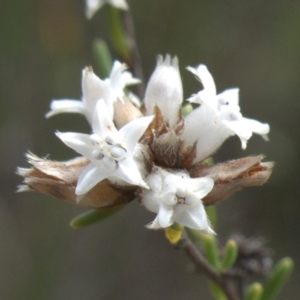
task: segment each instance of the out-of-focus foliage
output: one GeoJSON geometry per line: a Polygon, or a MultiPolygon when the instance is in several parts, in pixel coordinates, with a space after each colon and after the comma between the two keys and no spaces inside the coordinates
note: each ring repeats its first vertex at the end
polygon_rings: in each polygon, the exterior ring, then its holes
{"type": "MultiPolygon", "coordinates": [[[[27,166],[23,154],[29,149],[41,156],[50,154],[52,159],[62,160],[68,158],[72,152],[62,145],[52,132],[56,130],[89,131],[84,119],[76,115],[61,115],[47,120],[42,116],[47,112],[50,99],[69,97],[80,99],[81,68],[93,64],[97,73],[96,63],[93,59],[93,39],[97,36],[109,42],[106,13],[104,8],[90,21],[85,20],[83,0],[10,0],[0,4],[0,85],[1,93],[0,126],[0,164],[1,168],[0,193],[0,298],[7,299],[133,299],[192,299],[207,298],[208,291],[204,281],[202,286],[198,275],[188,271],[186,258],[180,252],[172,251],[164,239],[164,233],[147,230],[142,226],[154,217],[133,202],[117,214],[93,226],[76,231],[68,227],[69,220],[84,210],[37,194],[14,194],[15,187],[21,181],[14,173],[16,166],[27,166]]],[[[294,258],[296,266],[300,261],[298,251],[300,243],[298,213],[300,209],[300,186],[298,182],[300,139],[299,131],[300,93],[300,1],[240,1],[236,0],[198,1],[164,0],[160,1],[128,0],[134,17],[136,32],[146,79],[154,68],[156,54],[178,54],[186,98],[198,90],[200,86],[184,68],[188,65],[195,66],[201,62],[206,64],[214,75],[219,92],[226,87],[240,87],[240,102],[244,114],[269,123],[271,127],[270,142],[265,144],[258,136],[251,139],[246,151],[241,151],[238,138],[231,138],[219,151],[215,161],[262,153],[276,162],[274,174],[263,188],[246,189],[218,206],[218,236],[235,231],[250,235],[262,234],[267,237],[269,244],[276,252],[275,259],[288,255],[294,258]]],[[[300,293],[298,268],[284,288],[279,299],[296,299],[300,293]]]]}

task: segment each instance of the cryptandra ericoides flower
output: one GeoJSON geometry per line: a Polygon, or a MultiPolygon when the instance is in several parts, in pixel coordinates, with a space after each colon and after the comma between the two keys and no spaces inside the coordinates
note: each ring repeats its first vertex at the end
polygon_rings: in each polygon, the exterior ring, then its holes
{"type": "Polygon", "coordinates": [[[232,135],[237,135],[240,139],[244,150],[252,133],[257,133],[266,139],[270,126],[242,116],[238,101],[238,89],[229,89],[217,95],[214,81],[206,66],[200,65],[195,68],[187,67],[203,85],[203,90],[187,99],[197,107],[185,116],[182,115],[183,90],[178,65],[178,60],[167,55],[165,59],[159,55],[156,67],[148,83],[143,102],[137,101],[136,97],[128,96],[124,91],[125,87],[139,82],[126,69],[126,65],[115,61],[109,78],[102,80],[95,75],[91,67],[84,68],[82,78],[83,100],[53,100],[48,117],[61,113],[79,113],[84,115],[91,126],[92,134],[56,132],[57,136],[67,145],[83,156],[65,162],[57,162],[41,158],[29,153],[27,158],[32,167],[27,169],[19,168],[17,173],[24,177],[24,184],[19,187],[19,191],[39,191],[73,203],[99,208],[116,206],[137,199],[147,209],[158,214],[152,223],[147,225],[148,228],[165,228],[176,222],[188,227],[210,233],[214,233],[203,206],[214,204],[228,197],[243,187],[261,185],[266,182],[272,172],[273,162],[262,162],[263,155],[243,158],[214,165],[207,165],[204,160],[214,154],[226,139],[232,135]]]}

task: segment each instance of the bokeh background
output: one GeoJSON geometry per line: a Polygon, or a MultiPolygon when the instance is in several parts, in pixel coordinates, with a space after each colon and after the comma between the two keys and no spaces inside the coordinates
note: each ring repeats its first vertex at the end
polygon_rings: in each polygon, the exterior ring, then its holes
{"type": "MultiPolygon", "coordinates": [[[[101,10],[90,22],[84,18],[84,0],[11,0],[0,2],[0,169],[0,299],[16,300],[111,299],[210,299],[204,277],[191,271],[191,266],[183,253],[173,249],[164,238],[162,231],[149,231],[143,226],[155,217],[135,203],[105,221],[81,230],[72,230],[68,224],[73,217],[86,210],[40,194],[15,194],[16,187],[22,180],[15,173],[16,166],[28,166],[23,154],[29,149],[39,156],[49,155],[52,159],[63,160],[76,155],[54,136],[54,130],[88,131],[84,118],[76,115],[59,115],[48,120],[44,118],[51,99],[68,98],[80,99],[81,95],[81,70],[87,65],[95,65],[91,47],[94,37],[101,37],[108,41],[106,9],[101,10]]],[[[268,160],[277,162],[274,173],[266,186],[243,190],[217,207],[219,218],[217,231],[221,238],[233,232],[266,237],[269,247],[274,248],[274,260],[290,255],[295,261],[296,269],[278,299],[298,299],[300,292],[299,250],[300,244],[300,186],[299,182],[300,152],[300,1],[264,0],[210,0],[161,0],[157,1],[129,0],[136,27],[136,32],[145,78],[148,79],[155,66],[156,55],[168,53],[178,56],[186,97],[200,89],[200,84],[184,69],[188,65],[194,66],[204,62],[213,74],[219,91],[236,86],[240,88],[240,103],[244,115],[271,124],[270,143],[256,136],[251,139],[246,150],[241,150],[239,138],[232,138],[226,142],[215,157],[216,162],[243,156],[264,153],[268,160]]]]}

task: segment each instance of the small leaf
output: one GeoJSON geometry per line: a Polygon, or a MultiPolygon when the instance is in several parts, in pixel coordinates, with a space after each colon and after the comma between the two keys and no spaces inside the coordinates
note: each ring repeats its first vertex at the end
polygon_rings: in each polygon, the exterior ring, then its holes
{"type": "Polygon", "coordinates": [[[227,298],[223,291],[222,290],[215,282],[211,281],[209,281],[209,286],[212,294],[216,300],[227,300],[227,298]]]}
{"type": "Polygon", "coordinates": [[[95,39],[93,42],[93,51],[95,60],[97,64],[97,66],[100,72],[101,77],[107,77],[109,76],[112,65],[112,60],[110,52],[105,41],[99,38],[100,39],[95,39]]]}
{"type": "Polygon", "coordinates": [[[186,104],[182,107],[181,112],[183,117],[187,116],[191,111],[193,111],[194,108],[193,107],[189,102],[188,104],[186,104]]]}
{"type": "Polygon", "coordinates": [[[182,232],[184,228],[181,224],[175,223],[172,226],[165,228],[165,235],[167,239],[168,239],[170,243],[174,245],[175,244],[181,239],[182,233],[182,232]]]}
{"type": "Polygon", "coordinates": [[[108,6],[107,9],[108,9],[108,13],[110,29],[111,38],[114,46],[119,55],[120,55],[125,62],[129,62],[130,56],[128,44],[122,24],[120,15],[121,13],[119,10],[111,6],[108,6]]]}
{"type": "Polygon", "coordinates": [[[277,295],[279,291],[290,275],[292,271],[293,267],[293,263],[292,259],[288,258],[283,258],[276,264],[271,273],[264,287],[264,291],[262,296],[260,300],[269,300],[273,299],[277,295]]]}
{"type": "Polygon", "coordinates": [[[238,248],[236,243],[235,241],[230,239],[230,240],[227,241],[224,251],[224,254],[221,263],[221,269],[222,271],[226,271],[228,269],[233,265],[236,260],[238,252],[238,248]]]}
{"type": "Polygon", "coordinates": [[[205,209],[211,224],[213,228],[216,228],[217,224],[217,219],[216,206],[212,205],[208,206],[205,206],[205,209]]]}
{"type": "Polygon", "coordinates": [[[123,208],[124,208],[124,205],[120,205],[122,206],[117,206],[105,208],[95,209],[90,210],[76,217],[70,222],[70,226],[76,229],[89,225],[93,224],[106,218],[112,215],[117,212],[123,208]]]}
{"type": "Polygon", "coordinates": [[[197,247],[201,247],[203,243],[203,233],[201,231],[193,229],[186,227],[185,230],[188,236],[197,247]]]}
{"type": "Polygon", "coordinates": [[[250,285],[249,286],[247,289],[244,300],[260,300],[262,295],[263,289],[262,285],[259,283],[255,282],[250,285]]]}
{"type": "Polygon", "coordinates": [[[214,268],[215,270],[219,270],[220,266],[220,263],[218,251],[217,241],[215,237],[215,236],[207,234],[203,234],[203,245],[206,257],[207,257],[207,259],[214,268]]]}

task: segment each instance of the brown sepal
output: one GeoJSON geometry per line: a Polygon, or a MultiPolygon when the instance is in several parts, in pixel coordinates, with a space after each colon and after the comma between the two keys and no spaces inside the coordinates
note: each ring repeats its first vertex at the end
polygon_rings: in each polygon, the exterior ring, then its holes
{"type": "Polygon", "coordinates": [[[180,157],[179,144],[180,141],[178,137],[174,131],[173,130],[161,135],[157,138],[155,138],[152,145],[151,144],[151,148],[154,154],[154,161],[156,165],[163,167],[178,167],[178,161],[180,161],[180,157]]]}
{"type": "Polygon", "coordinates": [[[134,106],[134,105],[128,98],[124,96],[122,100],[118,98],[113,104],[114,108],[114,120],[115,126],[119,129],[131,121],[142,116],[142,114],[138,108],[134,106]]]}
{"type": "Polygon", "coordinates": [[[192,178],[203,177],[208,176],[214,179],[215,183],[212,191],[204,198],[202,200],[205,205],[209,205],[214,204],[227,198],[239,190],[244,187],[262,185],[270,178],[274,164],[273,162],[262,162],[264,155],[257,155],[259,156],[248,157],[230,161],[212,166],[197,164],[187,170],[192,178]]]}
{"type": "Polygon", "coordinates": [[[187,168],[191,166],[196,156],[197,152],[197,143],[196,141],[193,145],[184,148],[184,143],[182,142],[181,141],[180,146],[181,157],[180,166],[182,169],[187,168]]]}
{"type": "Polygon", "coordinates": [[[168,129],[164,121],[162,113],[159,107],[158,106],[154,106],[153,110],[154,118],[144,133],[140,140],[140,142],[144,144],[150,145],[152,144],[155,137],[159,137],[162,134],[168,132],[168,129]]]}
{"type": "MultiPolygon", "coordinates": [[[[23,185],[19,186],[19,191],[36,191],[53,196],[71,203],[76,204],[77,195],[75,194],[75,190],[78,178],[83,169],[89,162],[86,158],[82,157],[77,158],[64,162],[58,162],[40,158],[32,154],[27,154],[28,161],[32,166],[32,168],[24,169],[19,169],[17,173],[24,177],[23,185]]],[[[79,205],[88,206],[96,208],[116,206],[121,204],[125,204],[134,199],[134,193],[136,189],[134,186],[129,188],[113,187],[109,181],[106,179],[99,183],[86,194],[81,199],[78,203],[79,205]]]]}

